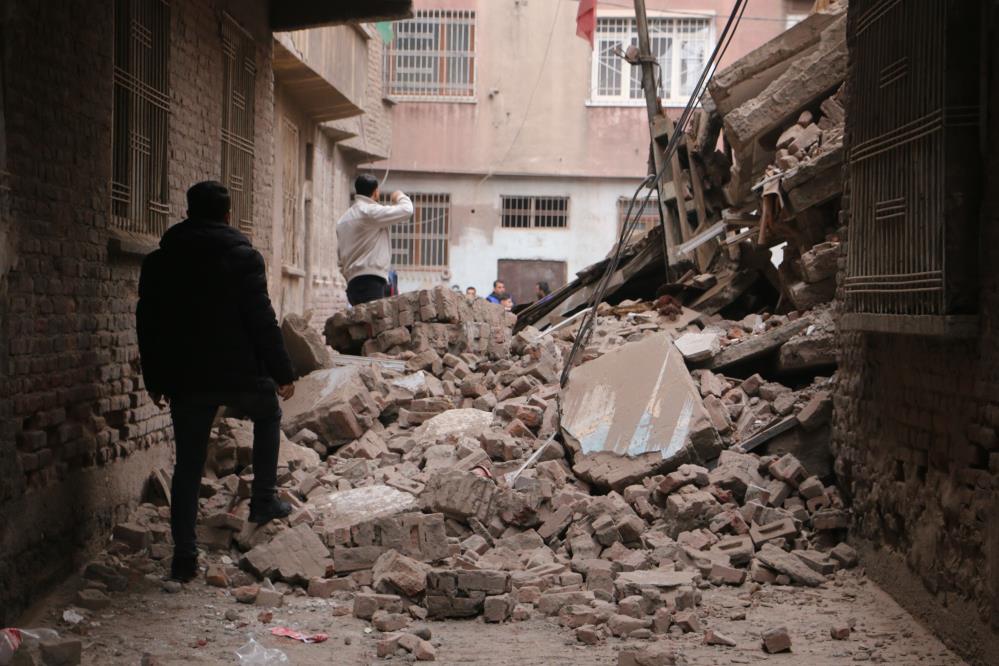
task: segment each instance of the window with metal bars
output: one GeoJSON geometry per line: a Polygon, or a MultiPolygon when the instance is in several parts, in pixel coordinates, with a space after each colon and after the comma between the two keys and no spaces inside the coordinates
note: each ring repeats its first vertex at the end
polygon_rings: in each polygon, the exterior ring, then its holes
{"type": "Polygon", "coordinates": [[[255,107],[256,46],[252,38],[229,14],[223,14],[221,29],[223,53],[223,109],[221,134],[222,152],[222,181],[230,191],[231,201],[231,224],[248,235],[252,234],[253,228],[254,127],[255,107]]]}
{"type": "Polygon", "coordinates": [[[303,250],[301,241],[303,234],[301,227],[303,220],[299,210],[302,197],[299,174],[300,170],[299,149],[299,129],[288,117],[282,117],[281,128],[282,174],[282,221],[284,245],[282,255],[282,264],[297,268],[301,268],[303,250]]]}
{"type": "Polygon", "coordinates": [[[567,228],[569,197],[535,196],[504,196],[500,197],[502,202],[501,227],[506,228],[567,228]]]}
{"type": "MultiPolygon", "coordinates": [[[[684,103],[693,89],[706,61],[711,41],[711,20],[706,18],[672,18],[650,17],[648,21],[651,50],[659,65],[656,69],[660,96],[665,102],[684,103]]],[[[598,17],[595,38],[595,55],[593,59],[591,101],[601,103],[642,104],[644,97],[641,85],[642,70],[640,65],[631,65],[615,53],[618,46],[623,52],[631,45],[638,45],[636,19],[627,17],[598,17]]]]}
{"type": "Polygon", "coordinates": [[[430,10],[416,12],[415,18],[394,23],[393,39],[386,45],[384,71],[386,79],[385,89],[390,96],[405,98],[442,99],[473,99],[475,92],[475,11],[430,10]]]}
{"type": "Polygon", "coordinates": [[[112,142],[111,223],[114,228],[130,232],[159,236],[169,225],[169,200],[167,139],[170,110],[169,83],[170,12],[168,3],[163,0],[116,0],[114,7],[114,64],[112,142]]]}
{"type": "Polygon", "coordinates": [[[639,198],[632,209],[630,219],[628,219],[628,211],[631,201],[631,197],[620,197],[617,205],[618,217],[618,232],[622,230],[626,220],[631,228],[631,240],[635,240],[643,236],[659,224],[657,199],[650,200],[640,215],[636,216],[641,208],[643,199],[639,198]]]}
{"type": "MultiPolygon", "coordinates": [[[[445,194],[413,193],[408,195],[413,203],[414,213],[408,221],[393,225],[390,230],[392,257],[392,266],[396,269],[433,269],[449,266],[450,195],[445,194]]],[[[389,195],[382,195],[380,201],[384,204],[390,204],[389,195]]]]}
{"type": "Polygon", "coordinates": [[[980,155],[982,106],[980,39],[966,39],[963,30],[981,17],[979,4],[929,0],[913,3],[886,3],[873,0],[858,0],[850,5],[848,32],[851,42],[851,66],[848,73],[847,120],[849,132],[849,240],[843,285],[844,300],[840,328],[849,330],[953,336],[975,335],[980,285],[978,274],[980,208],[982,204],[980,155]]]}

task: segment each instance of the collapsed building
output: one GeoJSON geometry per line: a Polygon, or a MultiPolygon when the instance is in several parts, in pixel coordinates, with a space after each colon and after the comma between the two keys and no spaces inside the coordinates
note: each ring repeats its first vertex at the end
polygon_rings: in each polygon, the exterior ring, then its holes
{"type": "MultiPolygon", "coordinates": [[[[845,538],[851,517],[836,482],[830,445],[836,346],[832,307],[838,258],[838,171],[842,163],[845,16],[840,6],[813,15],[781,37],[719,73],[680,157],[703,199],[704,220],[719,230],[697,244],[688,243],[678,271],[667,273],[658,229],[630,246],[589,329],[584,316],[607,262],[591,267],[551,297],[514,316],[495,305],[440,288],[375,301],[332,316],[320,337],[301,317],[285,318],[283,329],[299,378],[296,396],[284,405],[281,495],[296,507],[286,524],[257,527],[246,522],[252,436],[248,425],[225,418],[213,433],[198,540],[210,551],[207,583],[229,589],[236,602],[275,606],[296,586],[370,622],[379,632],[378,655],[435,659],[434,646],[406,630],[418,619],[483,617],[486,622],[520,621],[536,615],[554,617],[585,645],[615,637],[636,638],[704,631],[696,612],[704,585],[775,584],[817,586],[858,560],[845,538]],[[753,115],[760,97],[782,98],[781,114],[753,115]],[[769,248],[782,244],[785,258],[775,267],[769,248]],[[825,78],[810,75],[819,62],[825,78]]],[[[148,503],[115,529],[112,548],[83,574],[108,588],[139,560],[148,571],[170,555],[164,521],[169,471],[158,470],[148,503]]],[[[621,653],[621,663],[672,663],[673,653],[653,641],[648,649],[621,653]]],[[[775,626],[762,649],[779,652],[791,644],[786,632],[775,626]]],[[[104,592],[84,589],[77,601],[82,606],[106,603],[104,592]]],[[[723,646],[729,640],[711,629],[709,640],[723,646]]]]}

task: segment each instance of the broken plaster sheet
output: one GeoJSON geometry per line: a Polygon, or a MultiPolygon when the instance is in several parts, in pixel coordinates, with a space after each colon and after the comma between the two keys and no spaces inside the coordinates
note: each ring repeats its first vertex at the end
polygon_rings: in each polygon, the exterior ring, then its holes
{"type": "Polygon", "coordinates": [[[417,510],[418,501],[412,494],[400,491],[387,485],[378,484],[341,491],[333,492],[309,502],[307,506],[325,518],[324,525],[327,529],[345,528],[380,517],[417,510]]]}
{"type": "Polygon", "coordinates": [[[652,452],[659,452],[663,459],[668,459],[680,452],[687,443],[691,424],[705,414],[700,398],[682,357],[667,333],[659,333],[628,344],[574,369],[562,397],[563,411],[562,428],[577,441],[583,455],[604,451],[633,457],[652,452]]]}

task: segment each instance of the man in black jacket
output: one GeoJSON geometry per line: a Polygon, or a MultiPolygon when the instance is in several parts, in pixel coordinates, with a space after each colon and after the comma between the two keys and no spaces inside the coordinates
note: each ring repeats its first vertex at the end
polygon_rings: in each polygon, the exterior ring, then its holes
{"type": "Polygon", "coordinates": [[[209,432],[220,406],[230,406],[254,421],[253,474],[249,520],[258,524],[289,515],[292,506],[276,498],[276,472],[280,439],[281,410],[276,396],[288,399],[294,392],[292,368],[268,294],[264,259],[241,232],[229,225],[230,196],[223,184],[206,180],[187,190],[188,219],[166,230],[158,249],[147,256],[140,272],[137,332],[145,386],[155,403],[162,408],[169,402],[176,441],[176,460],[172,484],[171,523],[174,546],[171,577],[185,582],[198,574],[195,524],[209,432]]]}

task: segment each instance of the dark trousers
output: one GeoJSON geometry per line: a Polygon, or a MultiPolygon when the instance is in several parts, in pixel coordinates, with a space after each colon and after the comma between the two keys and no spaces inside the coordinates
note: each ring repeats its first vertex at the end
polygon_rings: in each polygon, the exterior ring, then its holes
{"type": "Polygon", "coordinates": [[[370,275],[362,275],[354,278],[349,281],[347,287],[347,296],[348,302],[352,305],[357,305],[383,298],[387,295],[386,290],[388,283],[385,279],[378,276],[370,275]]]}
{"type": "Polygon", "coordinates": [[[233,408],[252,420],[254,427],[253,455],[252,459],[253,475],[251,505],[272,498],[276,491],[277,464],[279,451],[281,411],[276,392],[195,393],[173,396],[170,403],[176,443],[176,461],[172,483],[171,526],[176,555],[197,555],[196,532],[195,528],[198,512],[201,481],[206,460],[208,439],[219,407],[224,405],[233,408]]]}

